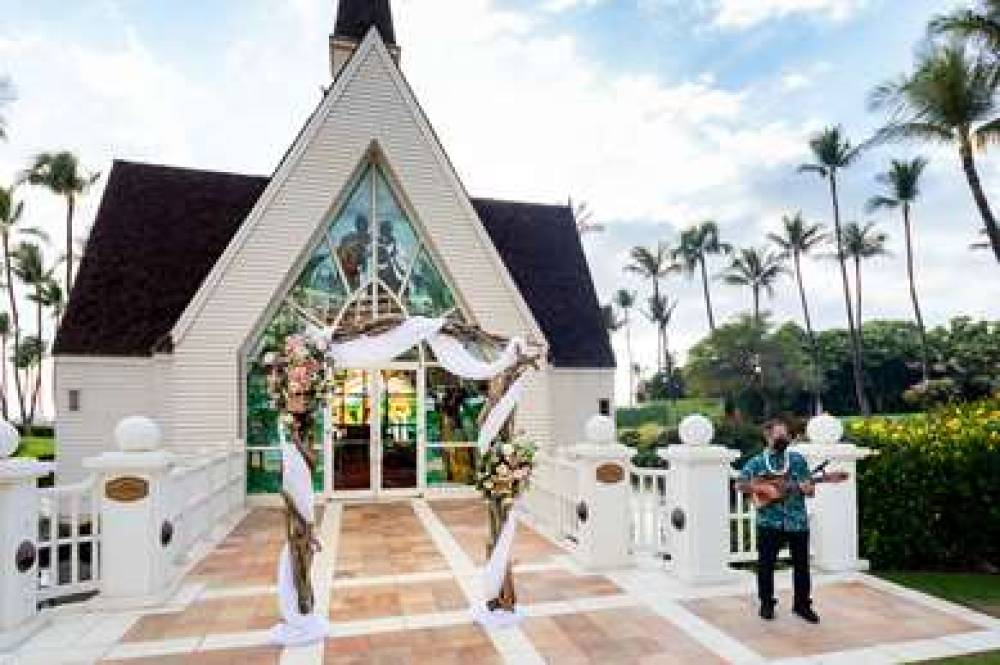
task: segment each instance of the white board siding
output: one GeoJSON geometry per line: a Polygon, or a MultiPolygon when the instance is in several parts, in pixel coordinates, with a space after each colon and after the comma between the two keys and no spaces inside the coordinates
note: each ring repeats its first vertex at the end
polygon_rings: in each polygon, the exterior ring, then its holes
{"type": "Polygon", "coordinates": [[[553,425],[552,434],[555,446],[562,447],[584,442],[584,426],[591,417],[599,413],[600,400],[607,399],[613,408],[615,369],[557,369],[550,370],[549,379],[551,390],[551,412],[558,416],[553,425]]]}
{"type": "Polygon", "coordinates": [[[82,467],[83,459],[116,448],[112,431],[121,418],[136,415],[145,415],[164,424],[158,409],[161,401],[154,359],[144,358],[55,356],[56,409],[55,434],[57,445],[57,475],[59,483],[75,482],[89,474],[82,467]],[[80,409],[74,412],[69,409],[69,390],[80,390],[80,409]]]}
{"type": "MultiPolygon", "coordinates": [[[[473,318],[487,330],[508,335],[537,330],[474,212],[456,182],[413,102],[407,96],[383,44],[370,35],[338,84],[339,97],[334,92],[321,109],[315,134],[305,132],[302,139],[312,138],[289,168],[285,182],[274,181],[202,290],[183,319],[183,333],[175,341],[168,409],[173,426],[169,438],[174,445],[200,445],[241,436],[243,376],[241,352],[256,333],[262,315],[283,292],[289,275],[296,274],[318,231],[326,226],[370,145],[376,142],[440,268],[473,318]]],[[[529,387],[518,424],[534,437],[549,439],[551,426],[547,379],[543,372],[529,387]]]]}

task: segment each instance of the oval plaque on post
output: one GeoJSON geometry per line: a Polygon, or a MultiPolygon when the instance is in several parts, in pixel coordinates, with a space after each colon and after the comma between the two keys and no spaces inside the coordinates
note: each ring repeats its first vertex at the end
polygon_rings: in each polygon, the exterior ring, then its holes
{"type": "Polygon", "coordinates": [[[109,499],[124,503],[131,503],[145,498],[149,493],[148,483],[145,479],[132,476],[123,476],[108,481],[105,485],[105,496],[109,499]]]}
{"type": "Polygon", "coordinates": [[[624,478],[624,470],[621,465],[612,463],[606,463],[597,467],[596,472],[596,480],[603,484],[616,484],[621,482],[624,478]]]}

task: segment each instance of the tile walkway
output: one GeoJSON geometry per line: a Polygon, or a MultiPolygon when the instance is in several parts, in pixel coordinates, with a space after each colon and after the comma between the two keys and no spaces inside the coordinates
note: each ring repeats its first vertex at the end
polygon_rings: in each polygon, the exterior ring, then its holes
{"type": "Polygon", "coordinates": [[[416,501],[326,505],[318,533],[323,547],[313,571],[319,610],[329,615],[334,629],[324,644],[285,650],[268,644],[268,630],[278,619],[274,585],[275,563],[285,534],[281,510],[259,508],[250,512],[209,552],[193,566],[173,599],[166,606],[144,611],[104,612],[96,602],[54,610],[48,625],[11,655],[0,655],[0,664],[111,663],[117,665],[319,665],[501,664],[628,665],[742,663],[897,663],[1000,648],[1000,620],[862,574],[817,575],[815,598],[824,623],[810,627],[789,615],[788,574],[778,578],[781,599],[778,620],[766,625],[756,618],[752,577],[739,573],[729,585],[693,589],[681,585],[651,558],[632,568],[602,575],[583,572],[564,548],[526,525],[519,534],[514,556],[524,621],[511,630],[485,631],[471,621],[467,607],[481,596],[478,568],[486,558],[485,509],[475,500],[416,501]]]}

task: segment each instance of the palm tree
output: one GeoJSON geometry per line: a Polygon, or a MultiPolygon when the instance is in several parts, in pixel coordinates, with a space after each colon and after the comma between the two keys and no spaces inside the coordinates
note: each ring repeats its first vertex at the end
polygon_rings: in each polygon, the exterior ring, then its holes
{"type": "Polygon", "coordinates": [[[922,377],[925,382],[929,380],[929,355],[926,331],[919,302],[916,286],[914,270],[914,258],[911,217],[912,206],[920,194],[919,184],[921,176],[928,163],[926,159],[919,157],[909,161],[892,160],[889,170],[877,176],[877,181],[887,189],[885,194],[872,197],[868,203],[868,210],[873,212],[884,208],[901,210],[904,227],[908,280],[913,309],[921,340],[921,359],[922,377]]]}
{"type": "MultiPolygon", "coordinates": [[[[37,244],[28,242],[21,242],[13,253],[13,272],[24,285],[31,290],[28,299],[36,304],[36,335],[40,348],[44,349],[43,324],[43,313],[46,300],[43,294],[47,284],[51,281],[53,269],[45,269],[41,248],[37,244]]],[[[38,405],[41,386],[41,369],[40,358],[29,403],[28,423],[33,422],[38,405]]]]}
{"type": "MultiPolygon", "coordinates": [[[[6,188],[0,187],[0,239],[2,243],[3,261],[13,337],[13,350],[15,359],[20,356],[20,326],[18,305],[14,285],[11,246],[11,241],[23,212],[23,202],[14,203],[14,187],[6,188]]],[[[26,414],[24,392],[19,373],[14,369],[14,380],[21,421],[25,422],[26,414]]],[[[2,365],[5,375],[7,359],[5,352],[2,365]]]]}
{"type": "Polygon", "coordinates": [[[807,334],[809,339],[816,382],[816,407],[817,413],[821,411],[821,375],[817,343],[808,305],[801,268],[801,259],[829,239],[822,225],[807,223],[801,212],[797,212],[794,216],[782,216],[783,229],[781,234],[774,233],[768,234],[768,238],[778,246],[784,256],[792,258],[807,334]]]}
{"type": "Polygon", "coordinates": [[[100,173],[88,174],[84,173],[76,156],[68,151],[54,153],[42,153],[36,156],[25,176],[29,183],[47,188],[55,195],[64,197],[66,204],[66,260],[65,293],[71,296],[74,262],[74,248],[73,221],[77,198],[87,192],[100,176],[100,173]]]}
{"type": "Polygon", "coordinates": [[[877,230],[877,226],[873,221],[862,226],[855,222],[850,222],[844,226],[843,237],[841,241],[845,254],[853,263],[855,275],[856,319],[859,332],[862,326],[862,279],[861,272],[862,262],[869,259],[887,255],[888,251],[885,246],[888,239],[888,235],[877,230]]]}
{"type": "MultiPolygon", "coordinates": [[[[653,249],[637,246],[630,251],[631,262],[624,267],[625,272],[634,274],[651,281],[653,294],[650,300],[660,302],[660,282],[673,272],[677,271],[678,267],[671,257],[672,253],[665,243],[661,242],[653,249]]],[[[657,353],[659,368],[663,369],[662,361],[664,349],[658,346],[657,353]]],[[[658,345],[662,340],[658,336],[658,345]]]]}
{"type": "MultiPolygon", "coordinates": [[[[626,348],[628,361],[628,365],[631,369],[633,360],[631,341],[631,311],[636,303],[636,296],[635,292],[623,288],[616,291],[613,300],[614,304],[623,312],[623,323],[626,333],[626,348]]],[[[630,406],[634,405],[633,397],[634,393],[632,377],[630,372],[629,379],[629,402],[630,406]]]]}
{"type": "Polygon", "coordinates": [[[745,248],[737,251],[730,264],[721,276],[725,283],[738,286],[748,286],[752,289],[753,301],[753,314],[755,323],[761,324],[760,297],[763,290],[769,297],[773,296],[775,283],[787,271],[783,264],[783,258],[781,254],[775,253],[763,248],[745,248]]]}
{"type": "Polygon", "coordinates": [[[816,174],[828,181],[832,205],[835,237],[837,244],[837,255],[841,270],[841,276],[850,337],[852,346],[852,353],[855,394],[860,412],[864,415],[870,415],[870,410],[865,393],[861,349],[860,332],[855,325],[851,302],[851,296],[845,257],[842,241],[843,233],[841,226],[838,186],[838,175],[840,171],[852,165],[858,158],[860,150],[847,139],[841,127],[834,126],[826,128],[813,136],[809,143],[815,162],[800,165],[799,172],[816,174]]]}
{"type": "Polygon", "coordinates": [[[701,274],[704,298],[710,331],[714,332],[716,327],[710,294],[708,272],[706,264],[707,255],[730,254],[733,246],[720,241],[718,225],[713,221],[709,220],[688,229],[681,234],[679,247],[673,251],[673,258],[679,261],[682,270],[690,277],[698,270],[701,274]]]}
{"type": "Polygon", "coordinates": [[[667,330],[678,303],[677,299],[672,301],[667,295],[658,295],[648,299],[648,310],[645,314],[650,321],[656,325],[658,336],[658,352],[663,355],[657,360],[661,372],[666,371],[669,376],[673,371],[673,360],[669,350],[667,330]]]}
{"type": "Polygon", "coordinates": [[[619,318],[617,313],[613,304],[609,304],[601,306],[601,314],[604,326],[609,335],[621,329],[624,324],[623,319],[619,318]]]}
{"type": "Polygon", "coordinates": [[[0,408],[5,421],[9,421],[9,411],[7,401],[7,346],[11,331],[11,322],[9,314],[5,312],[0,312],[0,356],[3,360],[0,363],[0,408]]]}
{"type": "MultiPolygon", "coordinates": [[[[9,79],[5,77],[0,77],[0,110],[14,99],[13,89],[9,79]]],[[[7,139],[6,128],[6,118],[0,113],[0,139],[7,139]]]]}
{"type": "Polygon", "coordinates": [[[1000,0],[982,0],[977,9],[956,10],[948,14],[940,15],[932,19],[928,27],[930,33],[940,35],[951,35],[967,40],[979,43],[994,53],[1000,53],[1000,0]]]}
{"type": "Polygon", "coordinates": [[[983,58],[968,55],[965,48],[959,45],[934,46],[919,56],[914,72],[880,85],[871,93],[870,106],[874,109],[887,109],[890,122],[876,134],[873,141],[878,142],[912,139],[933,143],[956,144],[967,182],[984,223],[996,260],[1000,263],[1000,230],[982,186],[975,162],[975,148],[984,149],[988,143],[1000,140],[1000,119],[996,118],[998,110],[996,95],[998,83],[993,66],[983,58]]]}

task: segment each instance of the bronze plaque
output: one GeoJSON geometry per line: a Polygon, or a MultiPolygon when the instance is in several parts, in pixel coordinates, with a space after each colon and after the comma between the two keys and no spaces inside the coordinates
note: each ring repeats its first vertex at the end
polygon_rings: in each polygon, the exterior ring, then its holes
{"type": "Polygon", "coordinates": [[[131,503],[145,498],[149,494],[148,483],[145,479],[129,476],[124,476],[113,479],[107,482],[105,486],[105,495],[109,499],[125,503],[131,503]]]}
{"type": "Polygon", "coordinates": [[[600,466],[596,469],[596,478],[598,482],[605,484],[616,484],[621,482],[624,478],[624,468],[620,465],[611,463],[607,463],[600,466]]]}

